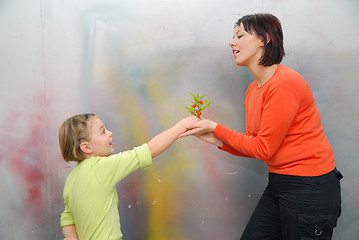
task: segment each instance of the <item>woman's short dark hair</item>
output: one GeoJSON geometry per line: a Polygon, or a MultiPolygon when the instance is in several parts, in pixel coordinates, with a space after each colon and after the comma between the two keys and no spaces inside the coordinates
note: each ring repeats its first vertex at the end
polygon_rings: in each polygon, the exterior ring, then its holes
{"type": "Polygon", "coordinates": [[[259,65],[270,66],[274,64],[279,64],[282,60],[285,54],[283,43],[283,34],[281,24],[278,18],[271,14],[263,13],[258,14],[252,14],[244,16],[236,22],[235,27],[239,26],[242,23],[245,31],[251,34],[255,34],[263,39],[264,45],[264,51],[259,63],[259,65]],[[269,38],[269,43],[268,40],[267,35],[269,38]]]}

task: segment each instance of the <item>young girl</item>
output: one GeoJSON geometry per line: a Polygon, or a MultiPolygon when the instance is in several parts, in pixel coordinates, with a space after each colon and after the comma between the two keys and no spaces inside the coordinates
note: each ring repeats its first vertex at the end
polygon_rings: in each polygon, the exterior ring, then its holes
{"type": "Polygon", "coordinates": [[[341,196],[340,185],[341,173],[336,169],[335,156],[331,146],[323,131],[319,112],[316,106],[312,92],[309,86],[299,74],[290,68],[280,64],[284,54],[282,29],[279,20],[271,14],[254,14],[241,17],[235,25],[233,38],[229,44],[232,49],[235,62],[238,66],[246,66],[256,78],[247,89],[245,102],[246,112],[246,133],[240,133],[207,119],[202,120],[189,126],[190,130],[180,136],[193,134],[197,135],[203,140],[216,145],[221,149],[235,155],[263,160],[269,168],[269,182],[241,238],[243,240],[256,239],[260,240],[303,239],[331,239],[333,230],[341,213],[341,196]]]}
{"type": "Polygon", "coordinates": [[[148,143],[120,153],[112,155],[114,151],[112,140],[112,133],[105,126],[101,119],[97,116],[93,114],[83,114],[74,116],[66,120],[59,129],[59,141],[62,154],[65,161],[74,161],[78,163],[67,177],[64,188],[63,193],[65,208],[61,216],[61,225],[65,239],[106,239],[121,240],[122,236],[118,210],[118,195],[115,187],[118,182],[137,169],[144,169],[152,164],[152,159],[164,151],[177,139],[178,135],[186,131],[186,126],[199,120],[195,117],[184,118],[171,128],[152,138],[148,143]]]}

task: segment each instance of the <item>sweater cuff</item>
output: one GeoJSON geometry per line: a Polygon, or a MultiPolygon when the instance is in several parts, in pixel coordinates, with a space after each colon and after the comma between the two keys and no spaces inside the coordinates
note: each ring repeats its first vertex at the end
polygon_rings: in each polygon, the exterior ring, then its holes
{"type": "Polygon", "coordinates": [[[221,124],[218,123],[213,133],[214,137],[215,137],[223,141],[223,135],[226,128],[227,127],[225,127],[221,124]]]}
{"type": "Polygon", "coordinates": [[[220,147],[217,148],[223,151],[229,152],[234,151],[232,150],[234,149],[229,146],[224,142],[223,141],[223,145],[224,146],[220,147]]]}
{"type": "Polygon", "coordinates": [[[60,222],[61,227],[62,227],[75,224],[74,220],[70,214],[71,213],[67,213],[63,212],[61,215],[60,222]]]}

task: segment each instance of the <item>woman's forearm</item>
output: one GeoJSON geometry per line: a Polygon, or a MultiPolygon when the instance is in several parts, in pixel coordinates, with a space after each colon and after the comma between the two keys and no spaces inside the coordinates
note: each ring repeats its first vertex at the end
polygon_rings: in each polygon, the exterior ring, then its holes
{"type": "Polygon", "coordinates": [[[214,145],[221,148],[223,145],[223,141],[213,136],[213,133],[205,133],[207,134],[198,135],[198,136],[196,135],[198,138],[206,142],[214,145]]]}

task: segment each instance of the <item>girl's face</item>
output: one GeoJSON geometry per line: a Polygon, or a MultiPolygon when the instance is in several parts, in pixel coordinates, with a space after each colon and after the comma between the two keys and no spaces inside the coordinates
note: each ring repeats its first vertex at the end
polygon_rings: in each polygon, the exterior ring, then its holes
{"type": "Polygon", "coordinates": [[[234,31],[233,38],[228,45],[232,48],[232,50],[235,60],[236,65],[241,66],[246,66],[248,67],[252,65],[258,65],[258,64],[263,52],[263,48],[264,44],[258,36],[254,34],[251,34],[245,31],[242,22],[239,26],[235,27],[234,31]]]}
{"type": "Polygon", "coordinates": [[[114,150],[112,142],[112,132],[106,129],[106,128],[103,122],[100,118],[96,117],[94,117],[88,121],[88,129],[90,141],[88,141],[88,144],[91,149],[93,157],[94,156],[109,156],[113,154],[114,150]]]}

